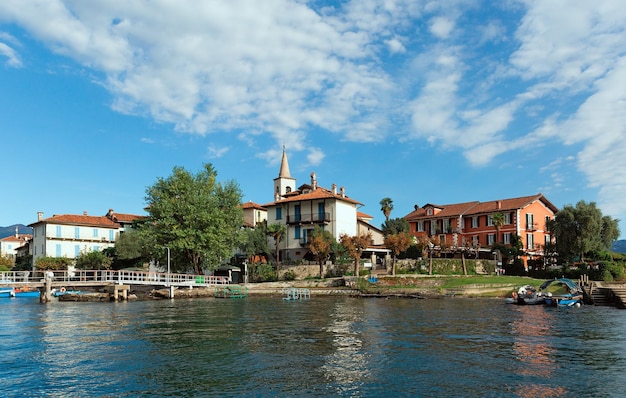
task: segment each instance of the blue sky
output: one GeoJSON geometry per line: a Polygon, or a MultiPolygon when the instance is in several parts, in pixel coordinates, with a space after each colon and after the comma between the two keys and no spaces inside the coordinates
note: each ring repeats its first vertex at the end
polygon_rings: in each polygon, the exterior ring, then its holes
{"type": "MultiPolygon", "coordinates": [[[[263,204],[272,201],[273,178],[277,177],[282,146],[286,145],[292,177],[305,184],[314,170],[321,186],[344,186],[347,195],[365,204],[360,210],[375,217],[374,225],[383,223],[379,200],[389,196],[395,205],[391,217],[408,215],[415,204],[484,201],[542,193],[559,208],[582,200],[595,201],[604,213],[626,221],[626,8],[621,1],[482,1],[358,0],[353,1],[257,0],[195,1],[59,1],[3,0],[0,4],[0,116],[3,167],[0,225],[35,222],[37,212],[104,215],[110,207],[117,212],[143,214],[145,189],[178,165],[196,173],[203,163],[213,163],[221,180],[236,180],[248,200],[263,204]]],[[[626,223],[619,223],[624,237],[626,223]]]]}

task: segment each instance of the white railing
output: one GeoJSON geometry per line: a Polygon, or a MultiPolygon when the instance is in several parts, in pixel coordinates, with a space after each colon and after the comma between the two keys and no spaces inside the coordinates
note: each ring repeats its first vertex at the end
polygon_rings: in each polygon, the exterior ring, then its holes
{"type": "Polygon", "coordinates": [[[228,278],[219,276],[180,274],[157,272],[131,271],[122,270],[118,271],[106,270],[77,270],[73,271],[14,271],[0,272],[0,286],[5,285],[21,285],[31,283],[41,283],[46,277],[46,273],[52,273],[52,282],[67,282],[75,285],[104,283],[133,284],[175,286],[196,286],[200,287],[205,286],[212,286],[229,284],[228,278]]]}

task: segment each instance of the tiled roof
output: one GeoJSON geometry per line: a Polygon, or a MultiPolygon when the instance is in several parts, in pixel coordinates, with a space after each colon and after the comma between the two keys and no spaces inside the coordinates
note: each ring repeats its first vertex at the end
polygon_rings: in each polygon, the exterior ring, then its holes
{"type": "Polygon", "coordinates": [[[28,234],[18,234],[18,236],[13,235],[0,239],[0,241],[7,242],[17,242],[22,243],[28,240],[32,239],[32,235],[28,234]]]}
{"type": "Polygon", "coordinates": [[[509,211],[521,209],[537,200],[543,201],[544,205],[554,212],[559,210],[540,193],[538,194],[529,196],[489,201],[487,202],[478,202],[478,201],[462,203],[442,205],[443,206],[428,204],[423,207],[417,209],[405,216],[408,221],[413,221],[425,218],[448,218],[463,215],[471,215],[489,213],[500,211],[509,211]],[[426,208],[430,206],[441,210],[437,213],[429,217],[426,213],[426,208]]]}
{"type": "Polygon", "coordinates": [[[358,211],[357,212],[357,218],[360,219],[370,220],[374,218],[374,217],[365,213],[358,211]]]}
{"type": "Polygon", "coordinates": [[[251,209],[266,210],[264,207],[259,204],[255,203],[256,202],[249,201],[249,202],[244,203],[238,207],[240,207],[243,209],[251,209]]]}
{"type": "Polygon", "coordinates": [[[145,216],[136,215],[130,214],[119,213],[115,213],[111,216],[113,221],[117,222],[126,223],[131,223],[135,221],[135,220],[139,220],[147,217],[145,216]]]}
{"type": "Polygon", "coordinates": [[[119,224],[104,216],[75,215],[70,215],[67,214],[63,215],[56,215],[31,224],[28,226],[32,226],[44,223],[53,224],[88,226],[112,228],[119,228],[119,224]]]}
{"type": "Polygon", "coordinates": [[[339,200],[358,205],[363,204],[347,196],[343,196],[339,193],[335,193],[325,188],[319,187],[314,190],[306,193],[301,193],[301,191],[295,191],[290,193],[284,198],[278,201],[263,205],[265,207],[284,203],[304,201],[310,200],[329,199],[334,199],[339,200]]]}

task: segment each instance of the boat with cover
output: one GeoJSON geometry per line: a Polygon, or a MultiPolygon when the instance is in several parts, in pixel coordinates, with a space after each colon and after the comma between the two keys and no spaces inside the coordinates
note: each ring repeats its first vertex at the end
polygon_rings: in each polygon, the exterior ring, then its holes
{"type": "Polygon", "coordinates": [[[544,304],[545,298],[542,292],[537,290],[534,286],[530,285],[524,285],[517,290],[517,292],[514,291],[511,296],[504,301],[507,303],[523,305],[533,305],[544,304]]]}
{"type": "Polygon", "coordinates": [[[540,290],[543,294],[545,298],[545,303],[547,306],[562,307],[578,307],[583,304],[583,299],[584,297],[582,288],[577,283],[570,279],[566,278],[556,278],[558,279],[547,280],[540,286],[540,290]]]}
{"type": "Polygon", "coordinates": [[[17,288],[7,287],[9,288],[0,288],[0,297],[13,297],[17,298],[30,297],[36,297],[36,298],[40,297],[40,291],[35,289],[31,290],[32,289],[17,288]]]}

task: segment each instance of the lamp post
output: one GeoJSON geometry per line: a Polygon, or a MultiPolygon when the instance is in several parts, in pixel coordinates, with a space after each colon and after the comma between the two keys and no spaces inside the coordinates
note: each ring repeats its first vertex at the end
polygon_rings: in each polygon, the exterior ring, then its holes
{"type": "Polygon", "coordinates": [[[166,247],[167,253],[167,269],[166,282],[166,286],[169,286],[170,282],[170,248],[168,247],[166,247]]]}

